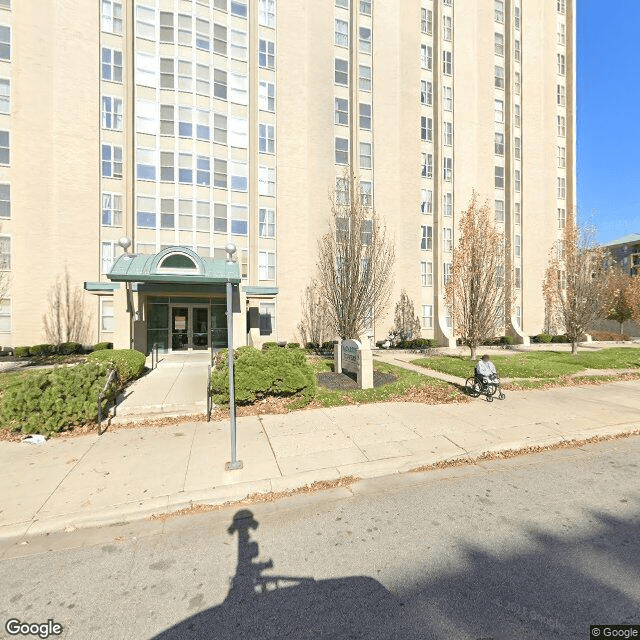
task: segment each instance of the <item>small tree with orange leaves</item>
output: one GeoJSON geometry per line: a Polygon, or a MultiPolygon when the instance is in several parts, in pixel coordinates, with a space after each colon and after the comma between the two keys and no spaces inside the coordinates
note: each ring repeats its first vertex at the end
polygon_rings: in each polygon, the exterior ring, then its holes
{"type": "Polygon", "coordinates": [[[572,354],[577,354],[579,343],[593,323],[608,316],[610,286],[613,270],[609,253],[604,247],[596,245],[595,240],[596,231],[594,227],[578,224],[574,216],[570,215],[556,247],[552,249],[543,284],[543,293],[552,326],[562,328],[572,344],[572,354]]]}
{"type": "Polygon", "coordinates": [[[505,329],[505,318],[510,312],[507,303],[509,299],[505,279],[505,236],[496,229],[493,212],[488,203],[479,207],[477,195],[474,190],[468,209],[464,212],[460,221],[458,245],[453,252],[451,277],[445,287],[445,302],[450,311],[456,332],[461,337],[463,344],[470,348],[470,358],[475,359],[477,347],[487,340],[503,333],[505,329]]]}

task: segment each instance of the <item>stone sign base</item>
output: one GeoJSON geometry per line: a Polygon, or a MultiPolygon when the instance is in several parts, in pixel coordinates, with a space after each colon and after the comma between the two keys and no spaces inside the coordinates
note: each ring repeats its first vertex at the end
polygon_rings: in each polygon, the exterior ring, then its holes
{"type": "Polygon", "coordinates": [[[352,373],[356,374],[356,378],[359,388],[364,389],[373,388],[373,368],[372,349],[363,347],[361,341],[353,340],[347,340],[343,341],[338,341],[334,348],[334,371],[344,373],[352,373]]]}

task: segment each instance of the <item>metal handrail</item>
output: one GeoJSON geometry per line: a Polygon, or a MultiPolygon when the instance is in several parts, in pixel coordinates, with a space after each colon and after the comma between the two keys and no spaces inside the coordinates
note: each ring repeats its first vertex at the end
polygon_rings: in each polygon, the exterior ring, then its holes
{"type": "Polygon", "coordinates": [[[212,392],[211,385],[211,380],[212,366],[210,363],[208,367],[207,386],[206,392],[207,394],[207,422],[211,422],[212,405],[211,390],[212,392]]]}
{"type": "Polygon", "coordinates": [[[109,375],[107,379],[104,387],[98,397],[98,434],[102,435],[103,432],[101,428],[102,418],[102,409],[101,405],[105,398],[108,390],[110,386],[113,382],[117,374],[117,369],[111,369],[109,375]]]}

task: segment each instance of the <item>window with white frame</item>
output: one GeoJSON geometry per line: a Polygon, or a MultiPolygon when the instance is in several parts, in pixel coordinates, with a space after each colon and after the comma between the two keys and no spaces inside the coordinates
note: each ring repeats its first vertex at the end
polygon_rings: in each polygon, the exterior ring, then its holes
{"type": "Polygon", "coordinates": [[[362,53],[372,53],[372,30],[367,27],[359,27],[359,51],[362,53]]]}
{"type": "Polygon", "coordinates": [[[566,135],[566,123],[565,116],[558,115],[557,118],[557,135],[560,137],[565,137],[566,135]]]}
{"type": "Polygon", "coordinates": [[[494,0],[494,11],[495,21],[499,23],[504,23],[504,0],[494,0]]]}
{"type": "Polygon", "coordinates": [[[504,222],[505,218],[505,209],[504,200],[495,200],[495,218],[496,222],[504,222]]]}
{"type": "Polygon", "coordinates": [[[433,286],[433,262],[421,262],[421,286],[433,286]]]}
{"type": "MultiPolygon", "coordinates": [[[[123,158],[122,147],[108,144],[102,144],[101,157],[102,177],[122,178],[123,172],[123,158]]],[[[0,134],[0,163],[2,162],[1,137],[1,131],[0,134]]]]}
{"type": "Polygon", "coordinates": [[[336,18],[335,21],[335,44],[342,47],[348,48],[349,44],[349,24],[347,21],[336,18]]]}
{"type": "Polygon", "coordinates": [[[515,39],[514,44],[514,57],[516,61],[520,61],[521,59],[521,45],[520,40],[515,39]]]}
{"type": "Polygon", "coordinates": [[[561,146],[557,147],[558,168],[565,168],[566,166],[566,148],[561,146]]]}
{"type": "Polygon", "coordinates": [[[372,5],[372,0],[360,0],[359,7],[360,5],[360,13],[366,15],[371,15],[372,5]]]}
{"type": "Polygon", "coordinates": [[[444,157],[443,162],[443,180],[448,182],[452,181],[453,167],[453,159],[450,157],[444,157]]]}
{"type": "Polygon", "coordinates": [[[275,304],[273,303],[259,302],[260,335],[270,336],[271,335],[276,335],[275,320],[275,304]]]}
{"type": "Polygon", "coordinates": [[[229,120],[229,130],[228,141],[230,146],[240,148],[247,148],[248,142],[248,122],[247,118],[237,117],[231,117],[229,120]]]}
{"type": "Polygon", "coordinates": [[[174,36],[175,18],[172,12],[161,11],[159,15],[160,37],[160,43],[174,43],[174,36]]]}
{"type": "Polygon", "coordinates": [[[214,53],[221,55],[227,55],[227,51],[228,37],[227,27],[221,24],[214,23],[213,39],[213,43],[214,53]]]}
{"type": "Polygon", "coordinates": [[[210,112],[207,110],[197,110],[196,115],[196,135],[197,139],[206,141],[210,141],[210,112]]]}
{"type": "Polygon", "coordinates": [[[495,65],[495,78],[494,83],[496,88],[505,89],[505,72],[503,67],[499,65],[495,65]]]}
{"type": "Polygon", "coordinates": [[[372,206],[372,182],[368,181],[360,181],[360,200],[362,205],[366,207],[372,206]]]}
{"type": "Polygon", "coordinates": [[[566,43],[566,28],[564,23],[560,22],[558,23],[557,36],[557,43],[563,47],[566,43]]]}
{"type": "Polygon", "coordinates": [[[247,32],[239,29],[231,29],[229,33],[229,53],[231,58],[239,60],[246,61],[248,56],[248,41],[247,32]]]}
{"type": "Polygon", "coordinates": [[[557,105],[560,106],[564,107],[566,104],[566,90],[564,85],[557,85],[557,105]]]}
{"type": "Polygon", "coordinates": [[[11,271],[11,238],[8,236],[0,236],[0,271],[11,271]]]}
{"type": "Polygon", "coordinates": [[[156,8],[138,4],[136,6],[136,35],[141,38],[152,40],[156,40],[156,8]]]}
{"type": "Polygon", "coordinates": [[[11,57],[11,28],[7,26],[0,25],[0,60],[10,61],[11,57]]]}
{"type": "Polygon", "coordinates": [[[335,163],[344,165],[348,164],[349,158],[349,143],[347,138],[337,137],[335,139],[335,163]]]}
{"type": "Polygon", "coordinates": [[[275,153],[275,127],[270,124],[259,123],[259,151],[266,153],[275,153]]]}
{"type": "Polygon", "coordinates": [[[452,24],[453,18],[447,15],[443,15],[443,41],[452,41],[452,30],[453,26],[452,24]]]}
{"type": "Polygon", "coordinates": [[[150,54],[138,52],[136,54],[136,84],[155,88],[157,86],[158,76],[157,58],[150,54]]]}
{"type": "Polygon", "coordinates": [[[101,222],[102,226],[122,226],[122,196],[123,195],[109,192],[102,192],[102,213],[101,222]]]}
{"type": "Polygon", "coordinates": [[[275,210],[271,208],[259,208],[259,237],[275,237],[275,210]]]}
{"type": "Polygon", "coordinates": [[[368,142],[360,142],[360,164],[361,168],[366,169],[372,169],[372,144],[368,142]]]}
{"type": "Polygon", "coordinates": [[[335,59],[334,78],[335,84],[343,85],[344,86],[348,86],[349,64],[347,60],[337,58],[335,59]]]}
{"type": "Polygon", "coordinates": [[[495,99],[494,102],[494,121],[497,123],[504,123],[504,100],[495,99]]]}
{"type": "Polygon", "coordinates": [[[519,169],[515,169],[514,172],[514,188],[516,193],[519,193],[521,190],[521,172],[519,169]]]}
{"type": "Polygon", "coordinates": [[[444,262],[443,265],[443,285],[447,285],[451,280],[452,276],[452,263],[448,262],[444,262]]]}
{"type": "Polygon", "coordinates": [[[186,14],[178,14],[178,44],[191,47],[192,45],[192,15],[186,14]]]}
{"type": "MultiPolygon", "coordinates": [[[[175,109],[174,105],[160,105],[160,135],[169,135],[173,136],[175,133],[175,109]]],[[[147,103],[151,105],[156,103],[147,103]]]]}
{"type": "Polygon", "coordinates": [[[231,204],[230,209],[231,219],[230,223],[231,227],[231,233],[234,235],[248,236],[248,207],[244,205],[237,205],[231,204]]]}
{"type": "Polygon", "coordinates": [[[101,76],[102,80],[121,83],[122,81],[123,64],[122,57],[122,52],[117,50],[106,47],[102,47],[101,52],[101,76]]]}
{"type": "Polygon", "coordinates": [[[349,180],[345,178],[336,178],[336,203],[340,205],[348,205],[350,201],[350,197],[349,190],[350,189],[349,180]]]}
{"type": "Polygon", "coordinates": [[[431,45],[421,44],[421,58],[420,56],[421,63],[421,67],[427,70],[432,70],[432,66],[433,50],[431,45]]]}
{"type": "Polygon", "coordinates": [[[259,8],[258,13],[260,26],[275,28],[276,24],[276,9],[275,4],[276,0],[259,0],[259,8]]]}
{"type": "Polygon", "coordinates": [[[520,289],[521,287],[521,268],[519,267],[515,267],[514,272],[514,280],[515,288],[520,289]]]}
{"type": "Polygon", "coordinates": [[[443,145],[448,146],[453,146],[453,122],[443,122],[443,145]]]}
{"type": "Polygon", "coordinates": [[[443,216],[447,217],[451,217],[453,212],[453,196],[451,192],[447,192],[443,194],[443,216]]]}
{"type": "Polygon", "coordinates": [[[446,111],[453,111],[453,88],[449,86],[442,86],[443,96],[443,109],[446,111]]]}
{"type": "Polygon", "coordinates": [[[196,156],[196,184],[203,186],[210,186],[211,167],[210,166],[210,156],[196,156]]]}
{"type": "Polygon", "coordinates": [[[275,84],[270,82],[260,80],[259,85],[258,102],[260,110],[271,112],[275,112],[275,84]]]}
{"type": "Polygon", "coordinates": [[[428,35],[432,35],[433,13],[431,10],[425,8],[421,8],[421,32],[428,35]]]}
{"type": "Polygon", "coordinates": [[[514,254],[516,258],[522,257],[521,256],[521,237],[518,233],[514,237],[514,254]]]}
{"type": "Polygon", "coordinates": [[[123,11],[122,2],[114,0],[102,0],[101,23],[101,27],[102,31],[117,34],[122,34],[123,18],[123,11]]]}
{"type": "Polygon", "coordinates": [[[421,213],[428,214],[432,214],[433,210],[433,193],[432,189],[421,189],[421,213]]]}
{"type": "Polygon", "coordinates": [[[514,203],[514,222],[517,226],[521,224],[521,205],[519,202],[515,202],[517,203],[514,203]]]}
{"type": "Polygon", "coordinates": [[[160,215],[160,225],[162,229],[175,229],[175,203],[173,198],[161,198],[160,215]]]}
{"type": "Polygon", "coordinates": [[[224,203],[214,203],[214,232],[227,233],[227,205],[224,203]]]}
{"type": "Polygon", "coordinates": [[[227,189],[227,180],[228,172],[227,161],[223,159],[214,158],[214,187],[227,189]]]}
{"type": "Polygon", "coordinates": [[[244,74],[231,72],[228,77],[229,83],[229,101],[236,104],[247,105],[248,87],[248,77],[244,74]]]}
{"type": "Polygon", "coordinates": [[[518,104],[514,104],[514,126],[517,127],[521,127],[521,106],[518,104]]]}
{"type": "Polygon", "coordinates": [[[115,331],[114,303],[112,298],[100,297],[100,304],[101,331],[106,332],[111,332],[115,331]]]}
{"type": "Polygon", "coordinates": [[[136,178],[142,180],[156,180],[156,172],[157,154],[155,149],[137,148],[136,153],[136,178]]]}
{"type": "Polygon", "coordinates": [[[160,88],[173,89],[175,85],[175,63],[173,59],[169,58],[160,58],[160,88]]]}
{"type": "Polygon", "coordinates": [[[494,181],[494,187],[500,189],[504,189],[504,167],[500,166],[495,166],[494,181]]]}
{"type": "Polygon", "coordinates": [[[247,0],[231,0],[230,5],[230,14],[243,18],[247,17],[247,0]]]}
{"type": "Polygon", "coordinates": [[[11,218],[11,203],[10,184],[0,184],[0,218],[11,218]]]}
{"type": "Polygon", "coordinates": [[[139,196],[136,199],[136,226],[142,228],[156,228],[156,219],[155,198],[153,197],[139,196]]]}
{"type": "Polygon", "coordinates": [[[8,131],[0,131],[0,165],[10,165],[10,135],[8,131]]]}
{"type": "Polygon", "coordinates": [[[453,229],[444,227],[443,230],[443,250],[446,252],[453,252],[453,229]]]}
{"type": "Polygon", "coordinates": [[[521,26],[521,8],[519,4],[515,4],[514,7],[514,29],[519,30],[521,26]]]}
{"type": "Polygon", "coordinates": [[[432,140],[432,119],[425,116],[421,116],[421,140],[431,142],[432,140]]]}
{"type": "Polygon", "coordinates": [[[521,146],[521,138],[519,137],[515,137],[514,140],[514,155],[515,159],[520,160],[521,158],[522,153],[521,146]]]}
{"type": "Polygon", "coordinates": [[[563,177],[557,177],[557,198],[563,200],[566,198],[566,179],[563,177]]]}
{"type": "Polygon", "coordinates": [[[495,132],[494,135],[495,140],[494,143],[494,155],[504,156],[504,134],[501,132],[495,132]]]}
{"type": "MultiPolygon", "coordinates": [[[[370,92],[372,89],[372,70],[370,66],[364,65],[359,65],[359,89],[362,91],[366,91],[370,92]]],[[[347,84],[346,80],[341,84],[347,84]]]]}
{"type": "Polygon", "coordinates": [[[566,67],[565,57],[564,54],[557,54],[557,72],[558,74],[563,76],[565,75],[566,67]]]}
{"type": "Polygon", "coordinates": [[[259,168],[259,180],[258,178],[259,195],[271,196],[275,196],[276,190],[276,168],[261,166],[259,168]]]}
{"type": "Polygon", "coordinates": [[[248,170],[246,162],[230,161],[229,163],[230,187],[232,191],[239,191],[246,192],[248,189],[248,170]]]}
{"type": "Polygon", "coordinates": [[[188,60],[178,60],[178,91],[192,91],[193,85],[192,62],[188,60]]]}
{"type": "Polygon", "coordinates": [[[566,210],[563,208],[557,208],[557,213],[558,229],[564,229],[566,225],[566,210]]]}
{"type": "Polygon", "coordinates": [[[520,72],[516,71],[514,71],[514,93],[518,96],[521,92],[521,76],[520,72]]]}
{"type": "Polygon", "coordinates": [[[275,280],[275,252],[263,251],[259,251],[259,261],[258,265],[259,273],[259,280],[275,280]]]}
{"type": "Polygon", "coordinates": [[[452,5],[452,0],[443,0],[443,5],[451,7],[452,5]]]}
{"type": "Polygon", "coordinates": [[[421,176],[427,178],[433,178],[433,153],[422,153],[421,176]]]}
{"type": "Polygon", "coordinates": [[[275,69],[275,43],[272,41],[261,39],[259,41],[259,67],[266,69],[275,69]]]}
{"type": "Polygon", "coordinates": [[[111,242],[101,242],[101,274],[107,274],[111,270],[115,257],[115,243],[111,242]]]}
{"type": "Polygon", "coordinates": [[[420,89],[420,96],[421,104],[429,106],[432,106],[433,86],[431,81],[421,80],[420,89]]]}
{"type": "Polygon", "coordinates": [[[102,128],[110,130],[121,131],[123,122],[123,108],[122,99],[111,96],[102,96],[102,128]]]}
{"type": "Polygon", "coordinates": [[[10,79],[0,78],[0,113],[6,114],[10,114],[10,79]]]}
{"type": "Polygon", "coordinates": [[[348,125],[349,119],[349,101],[345,98],[346,99],[335,97],[334,123],[340,125],[348,125]]]}
{"type": "Polygon", "coordinates": [[[422,328],[429,329],[433,327],[433,305],[422,305],[422,328]]]}
{"type": "Polygon", "coordinates": [[[494,37],[494,48],[495,54],[500,56],[504,56],[504,35],[501,33],[495,32],[494,37]]]}
{"type": "Polygon", "coordinates": [[[557,12],[561,14],[564,14],[566,10],[566,4],[565,0],[557,0],[557,12]]]}
{"type": "Polygon", "coordinates": [[[12,327],[11,324],[11,298],[2,298],[0,301],[0,332],[11,332],[12,327]]]}
{"type": "Polygon", "coordinates": [[[190,153],[178,153],[178,181],[183,184],[193,184],[193,155],[190,153]]]}
{"type": "Polygon", "coordinates": [[[359,103],[359,128],[366,130],[371,130],[372,112],[372,105],[364,103],[359,103]]]}
{"type": "Polygon", "coordinates": [[[445,75],[451,76],[453,72],[453,63],[452,61],[453,57],[453,53],[450,51],[443,51],[443,64],[442,73],[445,75]]]}
{"type": "Polygon", "coordinates": [[[137,99],[136,104],[135,116],[136,118],[136,132],[154,135],[158,133],[158,103],[137,99]]]}
{"type": "Polygon", "coordinates": [[[223,114],[214,114],[214,142],[220,144],[227,145],[227,116],[223,114]]]}
{"type": "Polygon", "coordinates": [[[433,231],[432,226],[426,225],[421,225],[421,231],[420,250],[432,250],[432,233],[433,231]]]}

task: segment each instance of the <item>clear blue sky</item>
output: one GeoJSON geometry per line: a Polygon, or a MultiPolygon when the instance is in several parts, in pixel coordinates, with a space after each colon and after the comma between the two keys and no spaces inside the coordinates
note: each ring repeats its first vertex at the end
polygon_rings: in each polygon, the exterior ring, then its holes
{"type": "Polygon", "coordinates": [[[579,217],[583,219],[593,214],[593,220],[598,228],[598,241],[606,243],[628,233],[640,233],[640,0],[577,0],[577,188],[579,217]]]}

